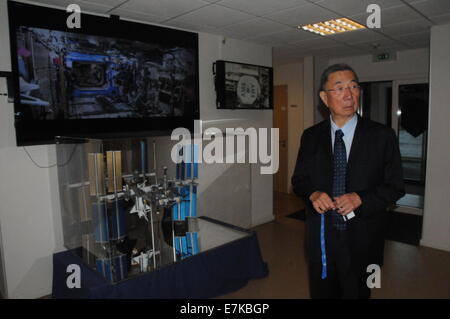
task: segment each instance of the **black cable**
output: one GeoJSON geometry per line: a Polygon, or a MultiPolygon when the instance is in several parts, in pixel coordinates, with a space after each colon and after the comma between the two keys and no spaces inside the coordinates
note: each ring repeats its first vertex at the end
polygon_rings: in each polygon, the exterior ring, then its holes
{"type": "Polygon", "coordinates": [[[80,144],[76,144],[73,149],[71,155],[70,154],[68,161],[63,164],[58,164],[58,163],[48,166],[42,166],[36,163],[31,156],[25,147],[23,147],[23,148],[30,159],[34,164],[36,166],[39,168],[51,168],[56,166],[61,167],[65,166],[66,165],[70,162],[72,158],[75,153],[75,151],[79,145],[80,144]]]}

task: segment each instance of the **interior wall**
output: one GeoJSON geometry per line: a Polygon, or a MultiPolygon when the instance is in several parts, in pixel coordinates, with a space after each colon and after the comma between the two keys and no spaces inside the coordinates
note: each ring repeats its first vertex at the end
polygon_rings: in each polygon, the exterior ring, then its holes
{"type": "Polygon", "coordinates": [[[314,107],[314,123],[316,124],[324,120],[328,114],[326,110],[318,107],[320,98],[318,94],[320,83],[320,79],[322,72],[329,66],[329,61],[327,57],[314,57],[313,60],[314,85],[313,89],[314,107]]]}
{"type": "MultiPolygon", "coordinates": [[[[419,48],[421,49],[406,50],[397,52],[397,60],[380,62],[372,62],[372,55],[366,55],[342,57],[314,57],[314,75],[315,91],[316,93],[319,86],[321,73],[330,65],[338,63],[345,63],[351,66],[357,74],[361,82],[383,81],[402,80],[408,79],[427,78],[429,71],[429,48],[419,48]]],[[[318,123],[325,118],[315,105],[314,114],[314,122],[318,123]]],[[[314,98],[316,106],[318,103],[318,96],[315,92],[314,98]]]]}
{"type": "Polygon", "coordinates": [[[449,40],[450,24],[435,26],[431,28],[430,60],[430,81],[429,126],[425,194],[423,228],[421,245],[450,251],[450,216],[447,203],[450,190],[450,127],[448,122],[450,118],[450,110],[449,106],[450,96],[449,73],[450,75],[450,42],[449,40]]]}
{"type": "MultiPolygon", "coordinates": [[[[200,88],[200,115],[204,129],[208,127],[218,127],[224,132],[227,127],[231,128],[240,127],[244,128],[253,127],[257,129],[262,128],[272,128],[273,110],[225,110],[216,108],[212,66],[213,62],[220,59],[229,61],[267,66],[272,67],[272,48],[241,41],[204,33],[199,33],[200,45],[200,77],[201,81],[200,88]]],[[[251,184],[251,217],[250,226],[255,226],[273,220],[273,175],[264,175],[260,173],[261,164],[249,164],[251,184]]],[[[246,213],[241,212],[242,218],[238,217],[239,212],[234,212],[233,220],[244,226],[245,224],[246,213]]],[[[209,179],[215,177],[211,174],[205,174],[202,178],[203,183],[207,185],[213,182],[209,179]]],[[[218,171],[225,170],[224,164],[210,164],[209,171],[212,165],[216,166],[218,171]]],[[[247,173],[243,178],[243,184],[247,184],[247,173]]],[[[234,187],[236,183],[231,183],[228,187],[234,187]]],[[[215,208],[211,202],[211,211],[215,208]]],[[[217,193],[223,191],[219,189],[217,193]]]]}
{"type": "MultiPolygon", "coordinates": [[[[7,287],[7,291],[3,295],[9,298],[37,298],[51,293],[52,275],[52,254],[63,249],[62,232],[56,167],[48,168],[38,168],[30,159],[22,147],[16,147],[13,119],[13,104],[7,102],[6,97],[0,97],[0,180],[4,181],[0,187],[0,218],[3,265],[7,287]]],[[[240,123],[249,126],[270,128],[272,124],[272,111],[235,111],[215,109],[215,95],[212,76],[212,62],[219,59],[271,66],[272,61],[271,48],[229,39],[223,43],[223,37],[206,34],[199,34],[200,86],[200,112],[202,119],[208,120],[227,118],[233,118],[231,128],[240,123]]],[[[255,225],[272,220],[272,175],[260,175],[258,164],[252,164],[252,184],[251,223],[255,225]]],[[[0,0],[0,71],[11,71],[10,59],[9,36],[6,0],[0,0]]],[[[55,145],[41,145],[26,148],[34,160],[41,166],[49,166],[56,163],[55,145]]]]}
{"type": "Polygon", "coordinates": [[[274,68],[274,85],[287,85],[288,89],[288,151],[287,188],[289,193],[293,193],[292,189],[291,180],[294,170],[300,143],[300,138],[303,131],[305,122],[304,113],[304,89],[303,66],[303,61],[290,64],[279,65],[274,68]]]}
{"type": "MultiPolygon", "coordinates": [[[[10,52],[9,41],[2,41],[8,37],[8,28],[0,28],[0,40],[2,43],[2,48],[5,47],[5,52],[1,51],[0,58],[0,71],[10,71],[10,52]]],[[[3,297],[7,295],[7,284],[5,266],[5,261],[3,249],[3,245],[2,222],[0,218],[0,293],[3,297]]],[[[6,0],[0,0],[0,21],[8,21],[7,11],[5,10],[6,6],[6,0]]],[[[6,92],[6,79],[2,78],[4,79],[0,79],[0,92],[6,92]]],[[[7,98],[4,96],[0,96],[0,105],[5,105],[7,102],[7,98]]],[[[6,119],[2,115],[0,118],[0,131],[4,124],[6,119]]],[[[2,205],[0,205],[0,215],[2,212],[2,205]]],[[[0,145],[0,151],[1,149],[1,143],[0,145]]],[[[1,142],[1,135],[0,140],[1,142]]],[[[1,171],[1,165],[0,168],[1,171]]]]}
{"type": "Polygon", "coordinates": [[[314,95],[315,97],[314,90],[314,59],[311,55],[303,59],[304,70],[303,71],[303,79],[304,89],[303,100],[304,106],[303,110],[304,116],[304,130],[314,125],[314,112],[315,108],[314,95]]]}
{"type": "Polygon", "coordinates": [[[363,82],[410,79],[427,77],[429,72],[429,48],[419,48],[421,49],[406,50],[397,52],[397,60],[380,62],[372,62],[372,55],[353,56],[349,57],[329,58],[327,66],[337,63],[347,63],[354,69],[358,76],[360,81],[363,82]]]}
{"type": "MultiPolygon", "coordinates": [[[[52,193],[57,189],[50,186],[50,169],[39,169],[30,161],[23,148],[16,147],[13,119],[13,104],[7,102],[6,98],[2,96],[0,111],[0,178],[3,182],[0,189],[0,221],[2,232],[2,251],[7,289],[3,296],[11,298],[29,298],[41,296],[49,293],[51,285],[51,255],[63,245],[57,245],[55,239],[55,229],[62,228],[60,224],[54,224],[52,201],[52,193]]],[[[2,72],[11,70],[10,61],[9,36],[6,1],[2,0],[0,3],[1,23],[0,43],[2,43],[0,50],[0,64],[2,72]]],[[[49,146],[34,146],[26,148],[37,163],[44,166],[49,165],[54,158],[50,158],[49,146]]]]}

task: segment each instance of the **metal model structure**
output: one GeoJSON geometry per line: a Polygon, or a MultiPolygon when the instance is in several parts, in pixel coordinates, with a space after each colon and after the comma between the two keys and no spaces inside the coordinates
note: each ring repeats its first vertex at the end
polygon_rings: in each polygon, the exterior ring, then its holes
{"type": "Polygon", "coordinates": [[[57,151],[58,161],[62,163],[58,168],[65,247],[72,250],[110,282],[115,283],[142,273],[147,272],[194,255],[199,252],[197,213],[197,193],[198,165],[194,159],[196,154],[191,144],[178,149],[179,163],[175,165],[175,178],[169,178],[167,166],[162,167],[162,176],[158,179],[156,160],[156,147],[153,141],[152,159],[150,159],[146,140],[134,141],[134,150],[121,150],[100,140],[57,138],[57,151]],[[151,161],[154,165],[150,171],[149,167],[151,161]]]}

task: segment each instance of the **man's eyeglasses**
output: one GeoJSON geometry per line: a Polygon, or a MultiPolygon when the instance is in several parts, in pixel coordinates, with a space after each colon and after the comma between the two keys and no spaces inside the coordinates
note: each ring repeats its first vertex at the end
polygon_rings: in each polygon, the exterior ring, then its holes
{"type": "Polygon", "coordinates": [[[334,93],[338,95],[342,95],[346,89],[351,89],[349,90],[353,93],[357,93],[359,92],[361,87],[358,85],[351,85],[353,86],[345,87],[339,87],[335,89],[331,89],[325,90],[323,91],[329,91],[334,93]]]}

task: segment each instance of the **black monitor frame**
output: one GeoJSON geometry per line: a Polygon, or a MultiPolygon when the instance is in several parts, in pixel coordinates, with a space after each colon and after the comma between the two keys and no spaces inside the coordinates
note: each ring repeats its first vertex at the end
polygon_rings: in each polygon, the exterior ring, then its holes
{"type": "Polygon", "coordinates": [[[266,110],[273,110],[273,68],[265,66],[250,64],[221,60],[217,60],[213,65],[213,70],[216,94],[216,105],[217,109],[227,109],[266,110]],[[260,91],[259,94],[247,94],[244,99],[239,97],[238,90],[246,90],[249,92],[255,88],[260,91]],[[237,72],[231,72],[226,69],[233,69],[237,72]],[[249,81],[245,84],[244,79],[249,81]]]}
{"type": "Polygon", "coordinates": [[[14,97],[14,112],[17,146],[55,143],[54,136],[66,136],[100,138],[129,137],[138,136],[169,135],[172,130],[178,127],[183,127],[193,131],[194,125],[194,120],[199,119],[199,87],[198,56],[198,34],[195,33],[117,19],[117,16],[105,17],[81,13],[81,29],[68,29],[66,22],[70,14],[63,10],[8,1],[9,20],[14,97]],[[18,26],[23,26],[89,35],[108,37],[174,46],[184,46],[195,51],[195,75],[193,81],[193,104],[186,108],[183,116],[136,118],[79,119],[43,120],[27,119],[19,116],[22,107],[20,100],[19,79],[16,30],[18,26]]]}

